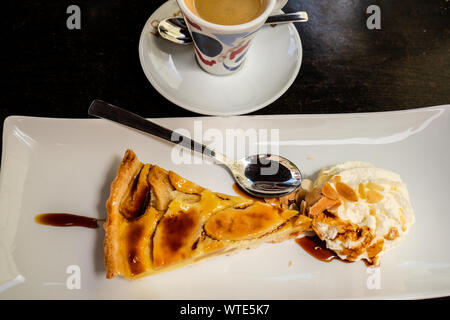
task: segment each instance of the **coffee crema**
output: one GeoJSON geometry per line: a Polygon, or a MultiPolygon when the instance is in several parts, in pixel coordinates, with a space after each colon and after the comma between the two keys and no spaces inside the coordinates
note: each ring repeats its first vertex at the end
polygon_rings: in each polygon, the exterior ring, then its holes
{"type": "Polygon", "coordinates": [[[187,7],[196,15],[209,22],[220,25],[237,25],[249,22],[255,19],[263,13],[267,6],[268,0],[185,0],[187,7]]]}

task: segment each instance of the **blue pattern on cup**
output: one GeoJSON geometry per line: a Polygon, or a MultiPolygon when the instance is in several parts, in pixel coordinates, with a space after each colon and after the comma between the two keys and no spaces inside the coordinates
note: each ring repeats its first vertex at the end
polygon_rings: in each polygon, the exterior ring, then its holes
{"type": "Polygon", "coordinates": [[[223,49],[223,47],[220,42],[213,38],[203,34],[195,32],[192,32],[192,36],[195,43],[202,54],[209,57],[215,57],[221,53],[223,49]]]}

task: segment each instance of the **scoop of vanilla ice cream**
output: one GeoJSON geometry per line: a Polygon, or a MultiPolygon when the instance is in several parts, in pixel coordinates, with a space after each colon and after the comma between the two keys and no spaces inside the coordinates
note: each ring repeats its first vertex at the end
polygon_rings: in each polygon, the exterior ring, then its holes
{"type": "Polygon", "coordinates": [[[310,208],[310,212],[317,211],[313,218],[312,226],[314,230],[321,239],[325,241],[328,248],[336,252],[343,259],[353,261],[365,259],[370,263],[376,264],[383,253],[396,245],[405,235],[414,222],[414,215],[406,186],[402,181],[399,175],[393,172],[375,167],[370,163],[358,161],[349,161],[338,165],[322,169],[314,183],[313,188],[322,190],[322,197],[328,197],[321,203],[317,202],[310,208]],[[333,204],[333,200],[337,203],[324,210],[312,210],[314,205],[333,204]]]}

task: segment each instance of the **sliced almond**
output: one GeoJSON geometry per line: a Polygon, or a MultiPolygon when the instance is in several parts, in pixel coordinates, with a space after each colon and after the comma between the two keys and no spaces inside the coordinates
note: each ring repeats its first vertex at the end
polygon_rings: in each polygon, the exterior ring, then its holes
{"type": "Polygon", "coordinates": [[[305,199],[307,206],[312,206],[318,201],[319,201],[322,196],[321,193],[321,188],[315,188],[306,194],[305,199]]]}
{"type": "Polygon", "coordinates": [[[319,214],[326,210],[336,206],[336,205],[340,204],[340,201],[327,198],[328,197],[323,197],[318,201],[310,208],[309,212],[310,216],[314,216],[319,214]]]}
{"type": "Polygon", "coordinates": [[[377,191],[373,190],[369,190],[367,193],[367,197],[366,198],[368,203],[376,203],[380,202],[383,198],[383,195],[377,191]]]}
{"type": "Polygon", "coordinates": [[[365,199],[366,197],[365,187],[364,184],[359,184],[358,189],[358,194],[361,199],[365,199]]]}
{"type": "Polygon", "coordinates": [[[301,187],[296,191],[295,196],[295,201],[297,204],[298,206],[304,200],[306,195],[306,191],[301,187]]]}
{"type": "Polygon", "coordinates": [[[322,194],[327,197],[334,200],[338,200],[339,199],[339,195],[337,192],[329,182],[327,182],[323,185],[322,190],[322,194]]]}
{"type": "Polygon", "coordinates": [[[376,183],[372,182],[368,182],[366,185],[366,187],[370,190],[380,191],[384,191],[384,187],[376,183]]]}
{"type": "Polygon", "coordinates": [[[333,183],[341,182],[341,178],[338,174],[337,176],[333,176],[331,180],[329,180],[333,183]]]}
{"type": "Polygon", "coordinates": [[[297,205],[301,205],[300,204],[304,199],[305,201],[306,191],[301,188],[299,188],[295,194],[295,203],[296,201],[297,205]]]}
{"type": "Polygon", "coordinates": [[[355,202],[358,201],[358,197],[356,193],[351,187],[346,184],[341,182],[337,182],[336,185],[336,189],[339,194],[345,199],[349,201],[355,202]]]}
{"type": "Polygon", "coordinates": [[[305,200],[302,200],[300,204],[300,212],[303,216],[305,214],[306,210],[306,205],[307,205],[305,200]]]}
{"type": "Polygon", "coordinates": [[[313,183],[312,180],[308,179],[303,179],[301,183],[301,188],[307,192],[311,191],[313,187],[313,183]]]}
{"type": "Polygon", "coordinates": [[[335,210],[342,204],[340,200],[336,200],[337,202],[335,205],[327,209],[329,211],[333,211],[335,210]]]}

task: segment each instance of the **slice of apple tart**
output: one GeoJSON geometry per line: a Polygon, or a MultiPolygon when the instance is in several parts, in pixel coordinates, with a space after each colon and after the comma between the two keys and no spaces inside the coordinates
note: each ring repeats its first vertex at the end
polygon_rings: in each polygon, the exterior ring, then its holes
{"type": "Polygon", "coordinates": [[[107,217],[105,225],[104,254],[107,278],[118,276],[133,279],[194,263],[206,258],[229,253],[242,249],[252,248],[264,242],[278,242],[295,237],[310,228],[310,218],[300,214],[293,200],[294,195],[273,199],[259,200],[213,192],[181,177],[172,171],[167,171],[155,165],[141,163],[132,150],[127,150],[124,156],[111,187],[109,198],[106,203],[107,217]]]}

